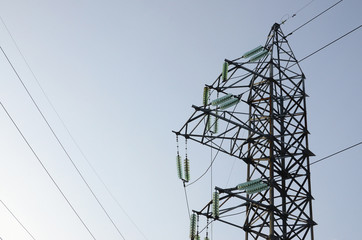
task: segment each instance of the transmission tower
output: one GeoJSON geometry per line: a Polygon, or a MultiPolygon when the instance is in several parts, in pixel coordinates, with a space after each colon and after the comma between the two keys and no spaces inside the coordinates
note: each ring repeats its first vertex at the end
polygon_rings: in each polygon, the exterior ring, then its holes
{"type": "MultiPolygon", "coordinates": [[[[192,210],[190,239],[200,239],[196,223],[200,217],[205,217],[209,221],[221,222],[242,229],[245,233],[245,239],[284,239],[314,239],[313,228],[312,201],[309,157],[315,155],[309,150],[308,143],[307,116],[306,108],[305,77],[299,65],[279,24],[275,23],[272,27],[264,46],[260,46],[246,53],[240,58],[233,60],[225,60],[222,73],[211,85],[206,85],[204,89],[203,105],[199,106],[192,105],[195,111],[179,131],[174,131],[175,134],[197,142],[244,161],[247,165],[246,182],[239,184],[232,188],[226,188],[215,187],[215,192],[212,200],[207,203],[202,210],[192,210]],[[243,215],[236,215],[242,211],[243,215]],[[238,217],[227,218],[234,215],[238,217]]],[[[189,164],[187,159],[186,171],[189,171],[189,164]]],[[[189,179],[180,178],[186,183],[189,179]]],[[[178,154],[179,170],[181,167],[178,154]]]]}

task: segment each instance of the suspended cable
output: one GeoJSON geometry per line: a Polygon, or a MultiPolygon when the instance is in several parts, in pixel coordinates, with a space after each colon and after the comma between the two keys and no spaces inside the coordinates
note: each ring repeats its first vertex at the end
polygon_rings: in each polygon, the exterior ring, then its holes
{"type": "Polygon", "coordinates": [[[69,129],[63,120],[50,99],[43,88],[34,72],[30,66],[24,55],[20,49],[18,45],[2,17],[0,15],[0,19],[4,26],[7,32],[11,38],[17,50],[21,56],[27,67],[31,73],[36,82],[52,109],[55,113],[57,117],[60,121],[73,142],[83,157],[98,179],[102,184],[106,190],[113,200],[126,216],[144,238],[147,239],[147,238],[137,225],[121,205],[114,195],[109,189],[102,178],[100,176],[88,159],[71,133],[69,129]]]}
{"type": "Polygon", "coordinates": [[[29,148],[49,177],[55,186],[61,194],[68,204],[69,206],[81,222],[93,239],[96,240],[95,236],[93,234],[90,230],[89,228],[80,216],[69,200],[59,186],[48,170],[45,166],[28,141],[25,136],[20,129],[6,108],[0,100],[0,105],[1,105],[6,114],[9,118],[23,139],[29,148]]]}
{"type": "MultiPolygon", "coordinates": [[[[209,171],[217,157],[220,151],[220,148],[219,148],[216,153],[213,159],[208,167],[201,176],[200,175],[197,179],[190,183],[185,186],[188,187],[195,183],[199,180],[204,176],[205,176],[208,171],[209,171]]],[[[223,143],[225,138],[223,138],[220,144],[221,147],[223,143]]],[[[227,129],[230,123],[231,122],[228,122],[226,128],[227,129]]],[[[235,111],[237,105],[235,105],[233,111],[235,111]]],[[[226,133],[225,131],[224,135],[224,137],[226,133]]],[[[231,120],[231,117],[230,118],[231,120]]]]}
{"type": "MultiPolygon", "coordinates": [[[[208,230],[208,226],[216,220],[214,219],[213,219],[209,222],[207,222],[206,226],[204,228],[199,231],[199,233],[201,233],[206,230],[207,232],[208,230]]],[[[207,221],[209,221],[209,218],[207,218],[207,221]]]]}
{"type": "Polygon", "coordinates": [[[41,90],[47,101],[55,113],[65,129],[75,145],[92,170],[103,185],[112,198],[131,221],[134,225],[134,222],[133,222],[125,211],[120,204],[115,198],[114,196],[106,185],[103,180],[96,171],[93,166],[83,152],[71,133],[63,120],[60,116],[58,112],[55,108],[55,107],[50,100],[50,99],[44,90],[35,74],[29,64],[14,38],[4,21],[2,17],[0,15],[0,19],[9,35],[11,38],[16,48],[21,56],[27,67],[31,73],[37,84],[41,90]]]}
{"type": "Polygon", "coordinates": [[[185,181],[183,181],[183,185],[185,197],[186,201],[187,207],[189,218],[191,218],[191,216],[189,204],[187,192],[186,188],[185,181]]]}
{"type": "Polygon", "coordinates": [[[296,15],[307,7],[313,2],[316,0],[311,0],[311,1],[298,10],[293,14],[295,16],[296,15]]]}
{"type": "Polygon", "coordinates": [[[93,191],[81,172],[67,151],[55,132],[48,121],[39,107],[35,100],[32,96],[25,84],[18,73],[13,65],[5,52],[1,46],[0,47],[0,48],[17,77],[26,91],[32,102],[45,122],[51,132],[67,157],[70,161],[72,165],[87,187],[90,192],[97,202],[107,217],[118,233],[121,237],[125,240],[124,236],[123,235],[105,208],[93,191]]]}
{"type": "MultiPolygon", "coordinates": [[[[193,184],[195,183],[203,177],[209,170],[212,166],[217,157],[219,152],[221,151],[219,150],[218,150],[215,155],[213,159],[208,167],[202,175],[197,178],[197,179],[190,183],[185,186],[188,187],[193,184]]],[[[222,145],[224,138],[221,143],[221,145],[222,145]]]]}
{"type": "Polygon", "coordinates": [[[32,75],[45,97],[48,101],[53,109],[56,113],[57,114],[58,114],[55,110],[54,106],[51,103],[47,95],[44,90],[40,84],[40,83],[32,70],[32,69],[29,64],[19,47],[13,36],[5,23],[3,19],[0,14],[0,19],[4,26],[11,39],[20,55],[30,71],[32,75]]]}
{"type": "MultiPolygon", "coordinates": [[[[336,39],[319,49],[308,55],[300,60],[296,63],[295,63],[288,67],[290,68],[295,65],[301,62],[315,54],[320,51],[327,47],[343,38],[362,27],[362,25],[359,25],[359,26],[355,28],[347,33],[336,39]]],[[[187,187],[195,183],[199,180],[208,172],[216,158],[220,150],[218,150],[212,162],[211,163],[202,175],[192,182],[185,187],[187,187]]],[[[224,138],[221,143],[221,145],[222,145],[224,138]]]]}
{"type": "Polygon", "coordinates": [[[14,218],[21,226],[28,234],[33,240],[37,240],[35,238],[30,232],[22,223],[15,215],[7,206],[1,199],[0,201],[2,204],[7,210],[14,218]]]}
{"type": "MultiPolygon", "coordinates": [[[[148,240],[148,239],[138,226],[129,215],[114,195],[101,177],[90,162],[72,135],[65,124],[63,123],[63,125],[71,138],[75,145],[78,149],[81,154],[88,164],[91,169],[103,186],[107,192],[116,204],[122,211],[130,221],[135,227],[139,233],[143,236],[144,239],[148,240]]],[[[63,122],[60,116],[58,116],[61,122],[63,122]]]]}
{"type": "MultiPolygon", "coordinates": [[[[210,193],[212,199],[213,193],[213,169],[212,164],[213,166],[212,162],[213,158],[213,149],[212,147],[210,148],[210,166],[211,164],[210,171],[210,193]]],[[[211,139],[211,146],[214,144],[213,143],[213,142],[211,139]]]]}
{"type": "Polygon", "coordinates": [[[228,186],[232,173],[237,159],[235,158],[234,160],[231,168],[229,174],[227,181],[225,185],[225,188],[228,186]]]}
{"type": "Polygon", "coordinates": [[[362,25],[360,25],[357,27],[345,34],[331,42],[319,49],[308,55],[300,60],[298,61],[300,62],[306,59],[320,51],[334,43],[348,35],[353,32],[357,30],[361,27],[362,27],[362,25]]]}
{"type": "MultiPolygon", "coordinates": [[[[128,214],[125,210],[121,205],[114,195],[107,186],[103,180],[94,169],[94,172],[102,184],[105,188],[106,190],[113,200],[117,205],[123,212],[130,221],[135,227],[140,234],[142,235],[144,239],[148,240],[148,239],[138,226],[128,214]]],[[[93,168],[91,164],[90,166],[92,168],[93,168]]]]}
{"type": "MultiPolygon", "coordinates": [[[[187,212],[189,216],[190,220],[191,218],[191,216],[188,198],[186,186],[185,183],[189,180],[185,180],[183,177],[183,175],[181,159],[179,148],[179,144],[178,135],[176,135],[176,140],[177,152],[176,159],[177,171],[179,179],[182,180],[184,190],[184,194],[187,208],[187,212]]],[[[186,157],[185,158],[185,162],[187,166],[185,166],[185,172],[188,176],[186,179],[189,179],[189,174],[188,170],[186,170],[186,168],[189,169],[188,165],[187,150],[187,140],[185,137],[185,153],[186,157]]]]}
{"type": "MultiPolygon", "coordinates": [[[[290,68],[310,57],[315,54],[329,46],[334,43],[345,37],[353,32],[357,30],[361,27],[362,27],[362,25],[359,25],[359,26],[350,31],[338,38],[329,43],[315,51],[305,57],[293,64],[288,67],[290,68]]],[[[278,75],[276,74],[273,77],[278,75]]]]}
{"type": "Polygon", "coordinates": [[[314,20],[318,17],[320,16],[329,10],[334,7],[338,4],[344,0],[341,0],[339,1],[319,14],[314,17],[294,30],[288,34],[287,34],[285,38],[286,38],[291,35],[298,30],[314,20]]]}
{"type": "Polygon", "coordinates": [[[246,210],[239,212],[227,215],[222,215],[224,216],[219,217],[220,219],[229,217],[239,215],[246,212],[246,210]]]}
{"type": "Polygon", "coordinates": [[[339,151],[329,155],[320,159],[309,164],[310,165],[312,165],[325,160],[333,156],[337,155],[341,153],[357,146],[361,144],[362,144],[362,141],[358,143],[348,147],[339,151]]]}
{"type": "Polygon", "coordinates": [[[301,8],[295,12],[292,16],[292,17],[289,17],[289,14],[284,15],[281,20],[280,22],[282,22],[279,24],[283,24],[291,18],[295,18],[294,17],[298,15],[297,14],[303,10],[313,2],[316,0],[311,0],[310,2],[306,4],[301,8]],[[287,19],[283,20],[284,16],[288,16],[287,19]]]}
{"type": "MultiPolygon", "coordinates": [[[[228,185],[233,171],[237,158],[234,159],[234,160],[231,168],[229,174],[227,181],[225,185],[225,187],[226,189],[228,185]]],[[[246,132],[244,130],[241,137],[242,138],[244,137],[246,132]]]]}
{"type": "MultiPolygon", "coordinates": [[[[318,163],[327,159],[331,157],[339,154],[350,149],[362,144],[362,140],[361,142],[355,144],[341,150],[331,154],[327,156],[313,162],[308,165],[310,166],[314,164],[318,163]]],[[[289,173],[293,173],[297,171],[298,170],[294,170],[289,173]]],[[[309,166],[307,165],[303,166],[306,168],[309,166]]],[[[281,178],[281,176],[277,176],[277,178],[281,178]]]]}
{"type": "Polygon", "coordinates": [[[208,225],[213,223],[213,219],[212,222],[211,220],[209,224],[209,218],[207,218],[206,231],[206,235],[205,240],[209,240],[208,234],[209,236],[209,229],[208,231],[209,227],[207,226],[210,226],[208,225]]]}
{"type": "MultiPolygon", "coordinates": [[[[213,158],[213,149],[212,147],[210,148],[210,167],[211,165],[210,172],[210,189],[211,199],[213,199],[213,193],[214,195],[213,186],[213,160],[212,162],[213,158]]],[[[210,239],[213,239],[213,223],[211,223],[210,230],[210,239]]],[[[218,211],[217,213],[216,211],[214,216],[218,215],[218,211]]],[[[213,143],[213,142],[211,139],[211,146],[214,144],[213,143]]],[[[214,202],[213,206],[215,204],[214,202]]]]}

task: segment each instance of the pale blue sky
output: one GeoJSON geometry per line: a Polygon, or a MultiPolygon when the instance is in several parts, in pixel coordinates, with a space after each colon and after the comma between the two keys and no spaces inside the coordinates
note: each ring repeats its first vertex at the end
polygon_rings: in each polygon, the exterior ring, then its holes
{"type": "MultiPolygon", "coordinates": [[[[36,1],[4,0],[0,2],[0,14],[45,91],[82,149],[118,200],[149,240],[172,238],[179,240],[188,238],[189,223],[182,185],[177,178],[175,162],[176,148],[175,138],[170,130],[178,130],[193,111],[190,105],[201,104],[203,85],[212,83],[220,73],[223,60],[236,58],[246,51],[264,43],[271,26],[287,14],[291,15],[307,4],[309,0],[186,1],[160,0],[156,1],[40,0],[36,1]]],[[[317,156],[313,161],[362,140],[361,80],[362,34],[361,29],[303,62],[301,67],[306,76],[307,102],[311,149],[317,156]]],[[[52,239],[87,240],[91,238],[49,179],[2,110],[0,114],[0,197],[38,240],[52,239]]],[[[3,56],[0,56],[0,98],[42,160],[98,239],[121,239],[90,194],[47,128],[3,56]]],[[[357,239],[359,235],[362,195],[359,186],[362,182],[361,146],[312,166],[312,192],[314,196],[315,239],[357,239]]],[[[144,239],[107,193],[75,146],[43,95],[14,45],[4,26],[0,24],[0,43],[75,162],[119,227],[126,239],[144,239]]],[[[297,58],[300,59],[361,24],[362,1],[344,0],[341,4],[290,36],[289,42],[297,58]]],[[[288,33],[336,2],[316,0],[281,27],[283,32],[288,33]]],[[[5,240],[31,239],[6,210],[0,204],[0,236],[5,240]]],[[[196,179],[208,165],[210,152],[202,146],[190,142],[191,178],[196,179]]],[[[210,175],[188,190],[191,208],[198,209],[209,200],[210,175]]],[[[226,156],[219,156],[214,165],[214,185],[225,186],[234,160],[226,156]]],[[[218,224],[214,224],[214,239],[242,239],[244,232],[218,224]]],[[[230,178],[229,185],[245,181],[246,174],[242,163],[237,162],[230,178]]]]}

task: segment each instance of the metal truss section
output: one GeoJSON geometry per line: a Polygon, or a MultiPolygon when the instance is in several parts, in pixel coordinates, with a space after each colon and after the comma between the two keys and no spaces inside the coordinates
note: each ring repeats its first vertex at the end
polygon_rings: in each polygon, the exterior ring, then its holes
{"type": "Polygon", "coordinates": [[[180,130],[176,134],[195,141],[242,160],[247,164],[247,181],[259,179],[268,184],[269,188],[261,192],[251,193],[236,188],[230,189],[215,188],[220,194],[220,216],[214,217],[210,212],[211,201],[200,211],[194,211],[198,214],[245,230],[245,239],[309,239],[313,240],[313,227],[315,223],[312,216],[312,201],[309,159],[313,154],[308,147],[307,113],[306,108],[305,77],[281,29],[279,24],[274,24],[264,45],[246,53],[243,57],[233,60],[225,60],[223,73],[210,85],[206,85],[206,97],[202,106],[192,106],[196,110],[180,130]],[[224,215],[233,215],[233,211],[245,211],[244,217],[239,216],[234,222],[225,220],[224,215]]]}

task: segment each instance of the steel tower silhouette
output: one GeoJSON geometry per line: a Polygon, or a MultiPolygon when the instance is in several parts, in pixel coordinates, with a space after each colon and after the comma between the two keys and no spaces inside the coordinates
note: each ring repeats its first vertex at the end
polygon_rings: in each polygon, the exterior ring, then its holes
{"type": "MultiPolygon", "coordinates": [[[[307,113],[306,108],[305,77],[299,65],[279,24],[275,23],[272,27],[264,46],[260,46],[246,53],[240,58],[233,60],[225,60],[222,73],[211,85],[206,85],[204,90],[203,105],[197,106],[193,105],[195,111],[179,131],[174,131],[175,134],[197,142],[244,161],[247,166],[246,181],[232,188],[224,188],[216,187],[213,199],[205,205],[203,209],[193,211],[195,216],[202,217],[224,223],[242,229],[245,233],[245,239],[304,239],[314,239],[313,228],[316,224],[313,220],[309,157],[313,155],[308,146],[307,113]],[[235,215],[241,211],[243,215],[235,215]]],[[[194,226],[190,235],[191,239],[198,238],[198,233],[194,226]]]]}

